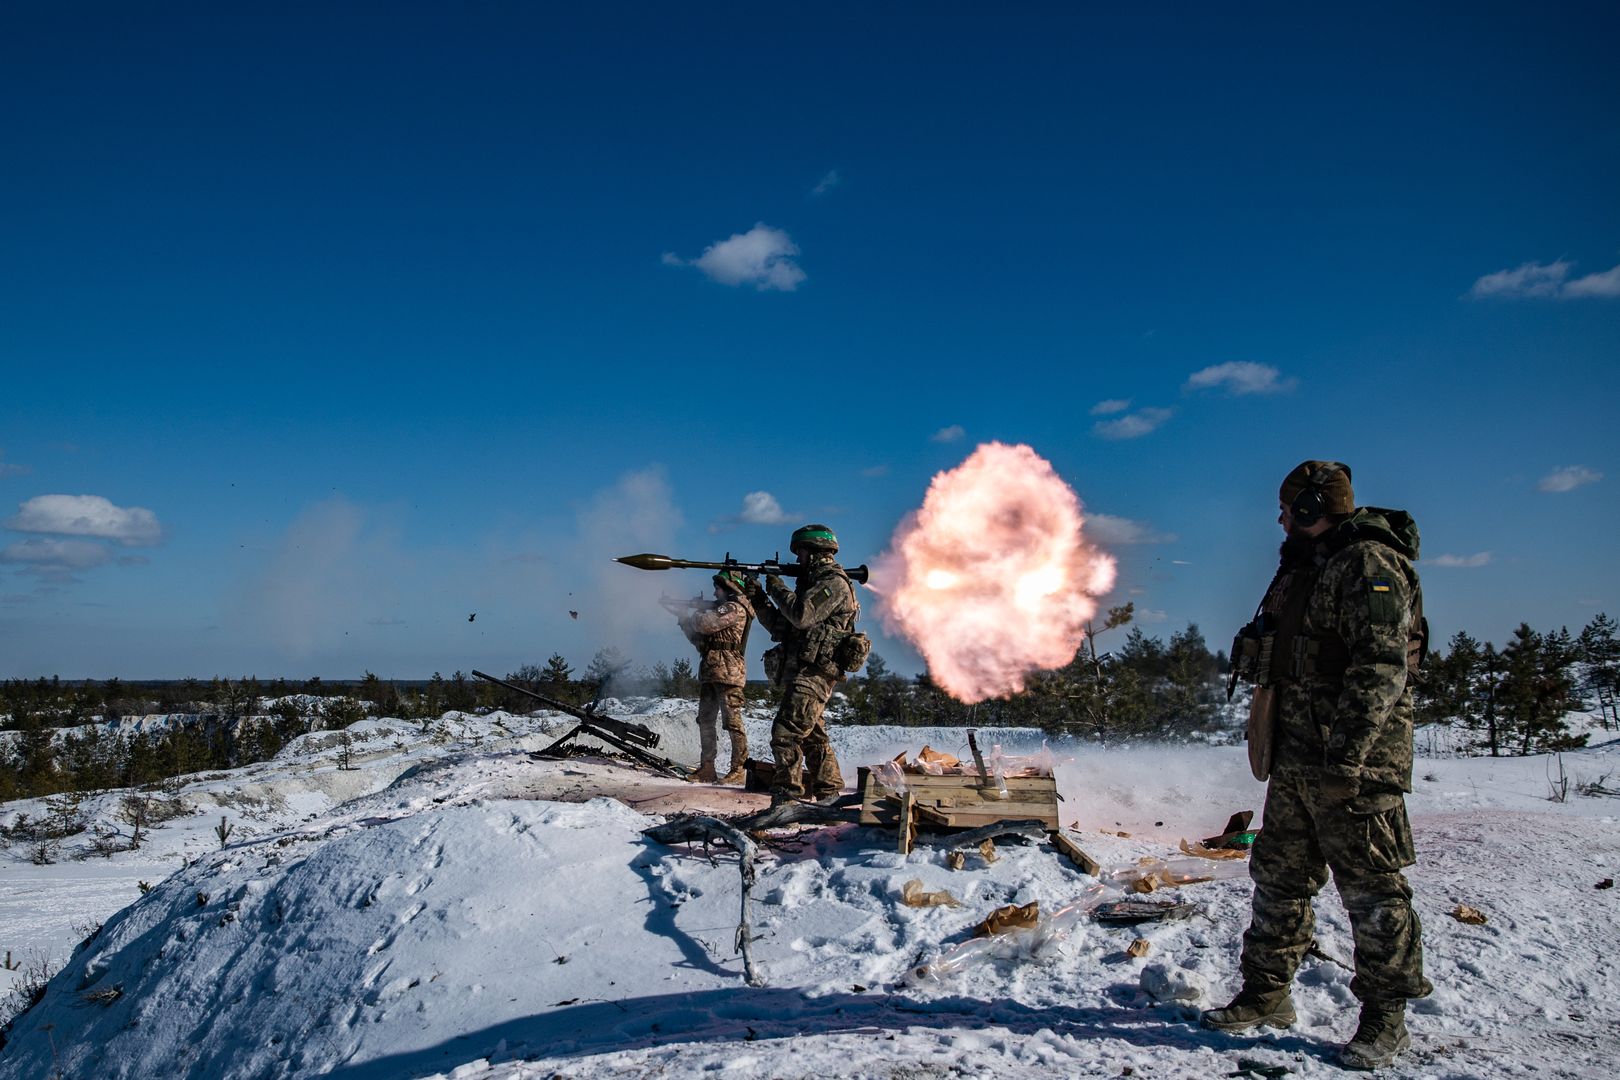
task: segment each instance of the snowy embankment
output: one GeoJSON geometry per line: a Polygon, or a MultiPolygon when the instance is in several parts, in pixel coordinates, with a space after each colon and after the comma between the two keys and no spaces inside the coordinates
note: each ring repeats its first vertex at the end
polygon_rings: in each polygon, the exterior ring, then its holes
{"type": "MultiPolygon", "coordinates": [[[[848,825],[812,831],[762,850],[752,923],[766,988],[748,989],[733,949],[740,886],[735,855],[657,846],[640,835],[674,804],[762,806],[762,798],[676,784],[585,762],[535,762],[520,751],[561,728],[560,718],[460,717],[436,738],[409,725],[356,726],[358,770],[339,770],[320,735],[257,767],[198,779],[175,794],[201,811],[158,830],[143,851],[37,868],[13,859],[0,886],[0,949],[27,935],[59,943],[74,922],[107,921],[72,957],[0,1054],[0,1076],[343,1077],[353,1080],[452,1074],[461,1080],[533,1080],[553,1076],[682,1076],[710,1069],[742,1076],[917,1076],[1226,1075],[1242,1055],[1307,1076],[1336,1074],[1331,1052],[1355,1024],[1347,971],[1308,960],[1297,996],[1301,1025],[1257,1042],[1199,1030],[1195,1010],[1231,992],[1250,890],[1242,877],[1186,886],[1171,894],[1199,906],[1199,917],[1126,929],[1087,924],[1042,954],[989,960],[941,982],[907,979],[916,966],[960,942],[993,907],[1036,900],[1049,912],[1095,885],[1043,846],[1002,845],[993,864],[975,854],[953,872],[937,847],[896,855],[892,833],[848,825]],[[87,876],[127,870],[154,881],[183,857],[188,862],[145,894],[68,901],[87,876]],[[25,924],[17,874],[33,873],[46,907],[62,902],[55,936],[25,924]],[[951,892],[961,907],[907,907],[900,896],[908,881],[951,892]],[[237,824],[224,851],[211,831],[223,812],[237,824]],[[1125,954],[1133,937],[1149,942],[1145,958],[1125,954]]],[[[1413,1008],[1414,1053],[1391,1076],[1458,1077],[1609,1076],[1620,1044],[1620,977],[1607,960],[1617,894],[1593,888],[1620,862],[1620,804],[1604,796],[1549,803],[1545,758],[1425,760],[1411,801],[1421,860],[1412,873],[1436,995],[1413,1008]],[[1487,924],[1467,927],[1446,914],[1461,901],[1485,911],[1487,924]]],[[[1057,746],[1064,824],[1107,867],[1175,854],[1176,841],[1217,832],[1230,812],[1261,804],[1240,748],[1087,747],[1057,746]]],[[[923,745],[966,752],[961,730],[843,728],[834,731],[846,772],[923,745]]],[[[689,705],[661,702],[619,711],[666,732],[665,750],[690,758],[689,705]]],[[[1319,901],[1318,934],[1327,953],[1349,959],[1348,921],[1334,896],[1319,901]]],[[[1620,743],[1563,756],[1573,780],[1593,780],[1620,764],[1620,743]]],[[[984,733],[1013,753],[1038,749],[1036,733],[984,733]]],[[[766,719],[754,716],[749,735],[762,753],[766,719]]]]}

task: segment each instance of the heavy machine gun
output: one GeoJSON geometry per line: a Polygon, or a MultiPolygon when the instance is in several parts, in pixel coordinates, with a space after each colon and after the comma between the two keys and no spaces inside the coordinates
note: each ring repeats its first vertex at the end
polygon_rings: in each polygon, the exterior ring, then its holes
{"type": "Polygon", "coordinates": [[[541,756],[551,756],[565,744],[580,735],[589,735],[616,748],[634,761],[677,778],[685,779],[691,770],[685,766],[652,752],[661,742],[658,733],[645,726],[595,712],[594,705],[580,708],[473,669],[472,674],[476,677],[536,700],[546,707],[573,717],[578,723],[561,737],[537,753],[541,756]]]}

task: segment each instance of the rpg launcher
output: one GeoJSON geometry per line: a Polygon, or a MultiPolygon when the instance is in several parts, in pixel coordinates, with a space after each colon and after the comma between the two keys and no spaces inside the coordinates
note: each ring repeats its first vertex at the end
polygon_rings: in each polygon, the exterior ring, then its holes
{"type": "MultiPolygon", "coordinates": [[[[728,570],[744,573],[797,577],[805,569],[798,563],[781,563],[778,558],[759,563],[742,563],[734,559],[728,554],[723,562],[684,560],[658,554],[651,553],[619,557],[614,560],[638,569],[652,571],[676,569],[689,569],[728,570]]],[[[851,568],[845,568],[845,572],[851,580],[864,584],[869,580],[868,566],[861,565],[851,568]]]]}
{"type": "Polygon", "coordinates": [[[652,752],[659,744],[660,736],[650,728],[595,712],[593,706],[580,708],[475,670],[471,673],[476,677],[533,699],[550,709],[567,714],[578,721],[577,725],[547,747],[534,753],[542,757],[551,756],[566,743],[580,735],[589,735],[616,748],[635,761],[666,774],[684,779],[690,771],[687,767],[652,752]]]}

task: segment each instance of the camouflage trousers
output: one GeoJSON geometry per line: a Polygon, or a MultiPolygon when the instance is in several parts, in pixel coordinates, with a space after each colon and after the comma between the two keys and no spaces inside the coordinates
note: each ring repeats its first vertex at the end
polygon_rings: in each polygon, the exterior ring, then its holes
{"type": "Polygon", "coordinates": [[[818,798],[841,791],[843,784],[840,768],[825,729],[824,710],[836,683],[833,677],[802,670],[791,676],[772,728],[771,745],[775,767],[773,793],[799,798],[805,794],[800,774],[802,768],[807,773],[811,796],[818,798]]]}
{"type": "Polygon", "coordinates": [[[747,750],[742,715],[744,700],[743,687],[704,681],[700,687],[699,705],[697,717],[700,745],[700,764],[713,766],[718,752],[718,726],[723,726],[730,737],[732,760],[730,764],[732,768],[740,767],[746,758],[747,750]]]}
{"type": "Polygon", "coordinates": [[[1411,903],[1412,891],[1400,870],[1416,859],[1403,797],[1398,793],[1362,795],[1348,801],[1325,798],[1315,780],[1273,778],[1268,789],[1262,830],[1253,850],[1250,872],[1255,884],[1251,925],[1245,934],[1241,964],[1245,987],[1265,991],[1287,988],[1313,940],[1314,916],[1312,900],[1331,874],[1350,917],[1354,941],[1354,976],[1350,989],[1361,1001],[1392,1002],[1426,996],[1433,989],[1422,973],[1421,925],[1411,903]]]}

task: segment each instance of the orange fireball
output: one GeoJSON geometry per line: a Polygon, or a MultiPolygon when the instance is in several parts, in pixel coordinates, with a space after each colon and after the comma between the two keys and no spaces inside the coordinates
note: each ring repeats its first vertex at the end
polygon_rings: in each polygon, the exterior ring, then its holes
{"type": "Polygon", "coordinates": [[[879,612],[886,629],[909,640],[921,652],[936,683],[962,702],[971,703],[1020,691],[1031,671],[1061,667],[1072,659],[1097,608],[1096,599],[1113,589],[1116,561],[1085,541],[1080,500],[1047,461],[1026,445],[982,444],[962,465],[934,477],[922,507],[902,521],[872,574],[880,583],[879,612]]]}

